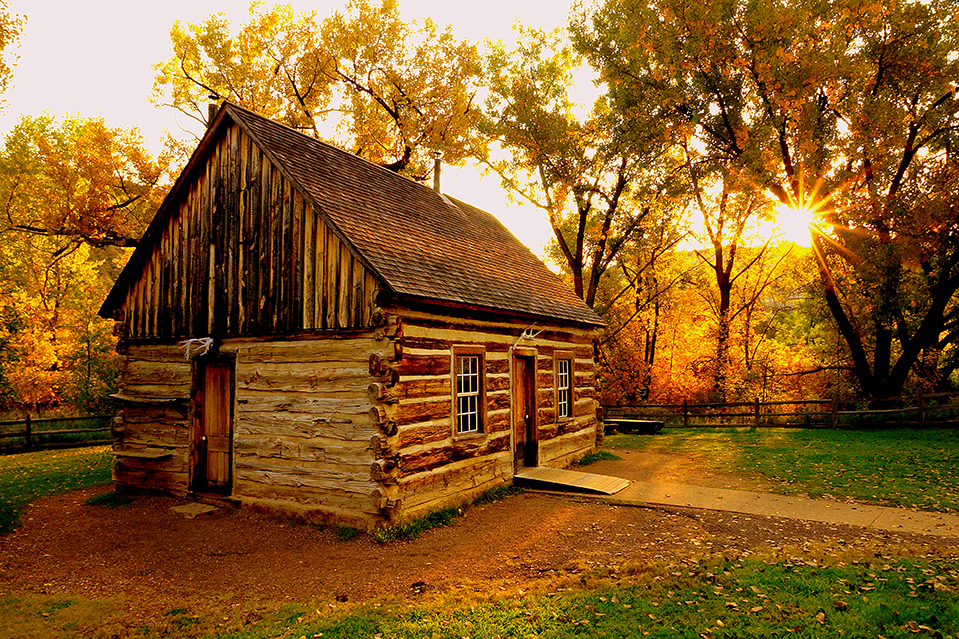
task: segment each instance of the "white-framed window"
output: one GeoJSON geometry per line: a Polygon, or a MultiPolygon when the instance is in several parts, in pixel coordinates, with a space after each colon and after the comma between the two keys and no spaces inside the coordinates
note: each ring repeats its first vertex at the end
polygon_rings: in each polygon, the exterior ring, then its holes
{"type": "Polygon", "coordinates": [[[485,352],[483,347],[453,347],[453,404],[455,435],[465,435],[483,432],[485,417],[485,352]]]}
{"type": "Polygon", "coordinates": [[[557,352],[555,356],[555,389],[556,415],[557,419],[570,419],[573,415],[573,358],[571,353],[557,352]]]}

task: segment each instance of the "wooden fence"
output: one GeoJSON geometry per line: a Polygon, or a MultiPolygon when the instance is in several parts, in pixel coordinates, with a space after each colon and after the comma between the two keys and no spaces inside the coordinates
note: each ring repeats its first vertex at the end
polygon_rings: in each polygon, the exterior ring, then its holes
{"type": "Polygon", "coordinates": [[[34,418],[28,414],[24,420],[0,421],[0,453],[21,452],[31,450],[82,446],[109,442],[110,425],[113,415],[100,415],[60,418],[34,418]],[[60,424],[72,424],[93,424],[84,428],[55,428],[60,424]]]}
{"type": "Polygon", "coordinates": [[[633,404],[603,405],[604,414],[636,419],[664,421],[665,427],[741,427],[820,428],[864,427],[889,425],[914,426],[959,425],[959,392],[923,394],[875,400],[868,406],[845,405],[835,401],[826,399],[761,402],[757,399],[751,402],[705,403],[693,403],[685,400],[680,404],[633,404]]]}

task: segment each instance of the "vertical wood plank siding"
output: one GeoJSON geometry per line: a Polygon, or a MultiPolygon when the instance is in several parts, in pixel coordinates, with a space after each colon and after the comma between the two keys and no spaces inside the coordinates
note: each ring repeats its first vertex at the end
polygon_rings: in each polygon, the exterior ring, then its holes
{"type": "Polygon", "coordinates": [[[240,128],[233,124],[215,144],[206,163],[198,169],[189,189],[183,193],[141,272],[128,291],[123,307],[126,336],[132,339],[164,339],[207,336],[226,337],[369,327],[371,301],[375,279],[305,199],[240,128]]]}

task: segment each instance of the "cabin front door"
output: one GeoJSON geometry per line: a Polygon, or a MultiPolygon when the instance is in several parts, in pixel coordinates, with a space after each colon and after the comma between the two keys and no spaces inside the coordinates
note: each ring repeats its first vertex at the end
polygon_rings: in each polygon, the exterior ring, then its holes
{"type": "Polygon", "coordinates": [[[538,443],[536,423],[536,356],[517,356],[513,360],[513,379],[512,404],[514,473],[524,466],[537,466],[538,450],[538,443]]]}
{"type": "Polygon", "coordinates": [[[234,367],[234,361],[220,359],[207,361],[198,361],[196,367],[196,381],[195,414],[192,445],[192,476],[191,487],[194,492],[209,492],[229,494],[231,490],[232,470],[232,442],[234,367]]]}

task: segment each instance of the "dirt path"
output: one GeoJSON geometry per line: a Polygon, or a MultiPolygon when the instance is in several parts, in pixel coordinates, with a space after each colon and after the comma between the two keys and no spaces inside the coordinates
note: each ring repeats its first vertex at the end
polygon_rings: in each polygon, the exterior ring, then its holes
{"type": "MultiPolygon", "coordinates": [[[[122,594],[137,623],[152,623],[183,602],[234,598],[245,601],[356,601],[471,585],[484,589],[525,583],[554,575],[573,573],[597,565],[642,564],[723,549],[738,551],[822,540],[842,540],[846,544],[889,542],[945,547],[942,539],[883,535],[854,528],[705,511],[614,506],[585,498],[529,493],[469,509],[451,526],[431,531],[416,540],[381,546],[364,536],[340,542],[331,530],[264,517],[242,510],[222,510],[188,521],[170,512],[181,500],[147,495],[114,510],[83,503],[92,495],[109,487],[42,499],[27,508],[23,527],[0,538],[0,591],[44,593],[98,599],[122,594]]],[[[624,460],[597,463],[588,470],[648,481],[680,481],[735,488],[760,488],[742,479],[707,473],[678,456],[619,451],[624,460]]]]}

